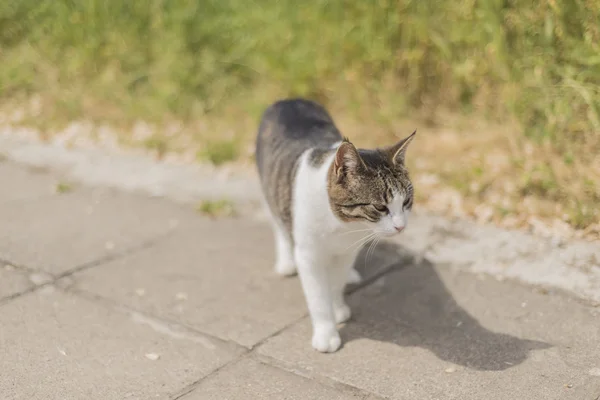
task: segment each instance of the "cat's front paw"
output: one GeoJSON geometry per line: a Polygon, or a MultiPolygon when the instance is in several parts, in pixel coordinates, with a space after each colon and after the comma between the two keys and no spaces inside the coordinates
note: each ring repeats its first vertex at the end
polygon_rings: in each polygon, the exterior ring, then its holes
{"type": "Polygon", "coordinates": [[[350,307],[346,304],[342,304],[342,305],[335,307],[334,308],[334,314],[336,323],[342,323],[348,321],[351,317],[351,311],[350,307]]]}
{"type": "Polygon", "coordinates": [[[337,351],[341,345],[341,339],[338,332],[335,328],[315,328],[312,339],[312,344],[313,348],[320,352],[325,353],[329,353],[337,351]]]}
{"type": "Polygon", "coordinates": [[[292,262],[277,262],[275,265],[275,270],[278,275],[285,276],[292,276],[296,274],[297,270],[295,264],[292,262]]]}

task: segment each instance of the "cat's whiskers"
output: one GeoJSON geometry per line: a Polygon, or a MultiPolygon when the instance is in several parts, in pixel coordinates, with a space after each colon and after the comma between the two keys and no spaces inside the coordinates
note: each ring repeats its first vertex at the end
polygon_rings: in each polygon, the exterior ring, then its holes
{"type": "Polygon", "coordinates": [[[371,244],[367,252],[365,259],[365,267],[369,260],[372,256],[373,256],[378,244],[381,240],[384,237],[380,236],[376,236],[376,237],[371,244]]]}
{"type": "Polygon", "coordinates": [[[367,264],[369,260],[369,258],[373,256],[378,244],[383,238],[384,237],[379,234],[384,233],[384,231],[376,231],[373,239],[369,246],[365,255],[364,262],[365,267],[367,267],[367,264]]]}
{"type": "Polygon", "coordinates": [[[374,234],[372,233],[356,241],[344,250],[347,250],[345,251],[355,248],[359,248],[361,247],[374,237],[374,234]]]}
{"type": "Polygon", "coordinates": [[[367,265],[369,257],[370,252],[373,247],[374,247],[377,240],[377,237],[375,237],[371,242],[369,245],[365,254],[365,267],[367,267],[367,265]]]}
{"type": "Polygon", "coordinates": [[[372,231],[372,228],[368,228],[364,229],[361,229],[349,231],[347,231],[339,233],[340,236],[348,234],[361,232],[372,231]]]}
{"type": "Polygon", "coordinates": [[[359,247],[365,244],[366,243],[377,234],[377,232],[373,232],[361,238],[356,241],[346,248],[345,251],[349,250],[354,247],[359,247]]]}

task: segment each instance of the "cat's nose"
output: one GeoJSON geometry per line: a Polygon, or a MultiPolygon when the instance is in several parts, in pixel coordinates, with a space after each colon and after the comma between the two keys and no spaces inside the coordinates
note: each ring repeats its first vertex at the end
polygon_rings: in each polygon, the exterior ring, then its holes
{"type": "Polygon", "coordinates": [[[403,226],[394,226],[395,230],[398,232],[399,232],[403,231],[405,227],[403,226]]]}

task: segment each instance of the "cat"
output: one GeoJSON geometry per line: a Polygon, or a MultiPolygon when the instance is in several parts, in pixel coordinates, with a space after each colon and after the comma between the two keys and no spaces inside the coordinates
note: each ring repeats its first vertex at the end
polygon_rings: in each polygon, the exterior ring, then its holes
{"type": "Polygon", "coordinates": [[[417,131],[390,147],[371,150],[358,149],[347,139],[341,135],[329,113],[320,104],[304,99],[288,99],[278,101],[266,109],[261,120],[256,142],[256,160],[265,203],[271,218],[275,241],[276,258],[275,269],[278,274],[286,276],[298,273],[308,307],[313,330],[312,347],[321,352],[336,352],[342,344],[336,325],[351,318],[351,311],[344,299],[345,283],[357,283],[362,279],[353,266],[360,247],[371,239],[398,234],[405,228],[413,203],[413,189],[405,163],[406,150],[417,131]]]}

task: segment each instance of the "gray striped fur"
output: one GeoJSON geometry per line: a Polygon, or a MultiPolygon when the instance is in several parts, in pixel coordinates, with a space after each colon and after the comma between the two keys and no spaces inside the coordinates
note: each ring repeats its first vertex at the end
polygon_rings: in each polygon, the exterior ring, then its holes
{"type": "Polygon", "coordinates": [[[272,213],[285,227],[289,234],[292,230],[292,212],[291,208],[293,184],[299,158],[307,149],[314,149],[311,155],[311,162],[315,164],[321,163],[327,155],[333,152],[332,145],[342,140],[342,136],[327,111],[321,106],[311,101],[300,99],[291,99],[277,102],[269,107],[264,113],[260,124],[256,146],[256,160],[265,199],[272,213]]]}
{"type": "MultiPolygon", "coordinates": [[[[387,148],[368,150],[358,150],[349,142],[343,138],[329,114],[323,107],[312,101],[301,99],[290,99],[276,102],[264,112],[260,125],[256,145],[256,160],[265,199],[272,214],[285,228],[291,239],[293,218],[292,213],[292,201],[294,182],[300,156],[308,149],[312,149],[308,161],[315,166],[321,165],[327,157],[335,152],[334,144],[344,141],[339,150],[345,152],[345,158],[354,157],[360,166],[353,171],[347,171],[340,165],[333,164],[329,172],[327,185],[331,210],[341,221],[350,221],[360,219],[376,222],[385,214],[383,206],[389,201],[393,193],[401,193],[406,199],[406,208],[411,209],[413,200],[413,189],[404,162],[405,151],[414,134],[387,148]]],[[[337,151],[336,160],[342,163],[341,158],[340,151],[337,151]]]]}

